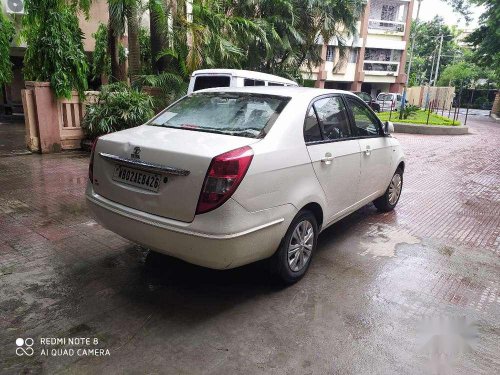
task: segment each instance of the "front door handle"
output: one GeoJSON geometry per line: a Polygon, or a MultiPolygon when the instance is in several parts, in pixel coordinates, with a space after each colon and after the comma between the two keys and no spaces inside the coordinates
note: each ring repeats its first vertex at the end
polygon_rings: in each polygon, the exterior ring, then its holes
{"type": "Polygon", "coordinates": [[[367,144],[365,151],[364,151],[366,155],[366,156],[370,156],[371,152],[372,151],[370,146],[368,145],[367,144]]]}
{"type": "Polygon", "coordinates": [[[325,163],[326,165],[330,165],[331,163],[334,159],[334,158],[331,153],[329,153],[329,152],[325,154],[324,158],[321,159],[321,162],[325,163]]]}

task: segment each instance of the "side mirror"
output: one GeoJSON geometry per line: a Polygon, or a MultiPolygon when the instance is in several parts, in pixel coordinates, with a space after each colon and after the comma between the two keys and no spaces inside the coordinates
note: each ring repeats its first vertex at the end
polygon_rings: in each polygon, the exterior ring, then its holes
{"type": "Polygon", "coordinates": [[[392,122],[388,121],[387,120],[384,124],[384,132],[385,134],[389,134],[394,133],[394,126],[392,122]]]}

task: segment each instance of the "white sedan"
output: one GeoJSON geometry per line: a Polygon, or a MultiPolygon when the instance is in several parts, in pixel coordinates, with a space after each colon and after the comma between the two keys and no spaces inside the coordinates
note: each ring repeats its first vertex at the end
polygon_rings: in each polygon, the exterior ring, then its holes
{"type": "Polygon", "coordinates": [[[383,124],[366,104],[356,96],[348,92],[297,87],[254,87],[250,88],[221,88],[198,91],[179,100],[144,125],[100,137],[94,145],[89,168],[89,181],[86,194],[91,211],[102,225],[124,237],[151,249],[199,265],[216,269],[228,269],[268,258],[276,274],[286,283],[294,283],[306,273],[316,249],[318,234],[327,227],[368,203],[373,202],[380,211],[390,211],[396,206],[401,192],[405,165],[403,152],[397,140],[391,136],[392,123],[383,124]]]}

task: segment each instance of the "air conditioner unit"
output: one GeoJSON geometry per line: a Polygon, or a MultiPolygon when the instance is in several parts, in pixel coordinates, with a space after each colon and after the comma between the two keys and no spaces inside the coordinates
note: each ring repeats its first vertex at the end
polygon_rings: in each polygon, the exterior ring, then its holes
{"type": "Polygon", "coordinates": [[[24,14],[24,0],[2,0],[5,4],[6,13],[11,14],[24,14]]]}

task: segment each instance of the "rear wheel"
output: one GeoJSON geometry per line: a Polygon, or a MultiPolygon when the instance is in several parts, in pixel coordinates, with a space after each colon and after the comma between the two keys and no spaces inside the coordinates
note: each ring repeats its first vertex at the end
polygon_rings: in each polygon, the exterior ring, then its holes
{"type": "Polygon", "coordinates": [[[281,282],[288,284],[293,284],[302,278],[308,269],[317,244],[318,228],[317,222],[315,216],[309,211],[300,211],[290,225],[275,255],[271,258],[272,266],[274,272],[281,282]]]}
{"type": "Polygon", "coordinates": [[[389,185],[384,195],[377,199],[373,202],[378,210],[384,212],[388,212],[394,209],[398,202],[401,194],[403,182],[403,170],[400,168],[398,168],[393,176],[389,185]]]}

